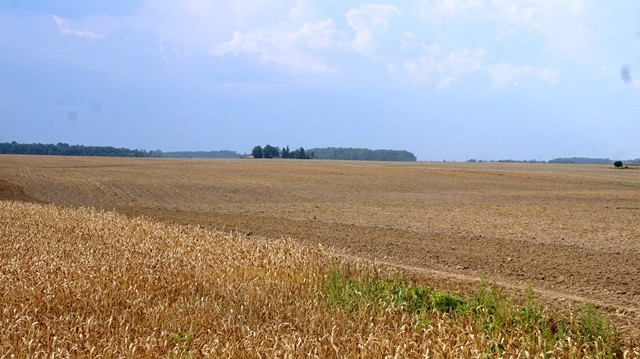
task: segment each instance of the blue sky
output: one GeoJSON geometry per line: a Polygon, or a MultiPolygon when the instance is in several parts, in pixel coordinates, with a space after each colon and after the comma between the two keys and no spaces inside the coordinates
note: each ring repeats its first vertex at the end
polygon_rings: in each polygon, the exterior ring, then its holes
{"type": "Polygon", "coordinates": [[[394,2],[294,0],[200,0],[90,1],[10,0],[0,3],[0,141],[109,145],[152,150],[234,150],[248,153],[254,145],[321,147],[359,147],[411,150],[420,160],[529,159],[581,156],[623,159],[640,157],[640,1],[553,0],[417,0],[394,2]]]}

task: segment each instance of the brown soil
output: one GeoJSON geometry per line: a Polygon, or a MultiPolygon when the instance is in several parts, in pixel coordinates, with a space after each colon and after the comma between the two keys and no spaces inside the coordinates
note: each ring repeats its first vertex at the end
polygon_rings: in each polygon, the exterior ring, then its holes
{"type": "Polygon", "coordinates": [[[20,186],[10,182],[0,179],[0,200],[18,201],[33,202],[38,202],[35,199],[25,194],[20,186]]]}
{"type": "Polygon", "coordinates": [[[65,205],[93,206],[177,223],[213,227],[268,238],[290,237],[305,243],[332,246],[346,255],[363,257],[396,266],[449,288],[467,291],[483,276],[510,288],[521,288],[530,282],[545,302],[559,309],[591,302],[612,314],[616,322],[633,341],[640,338],[640,172],[617,170],[603,166],[579,166],[499,164],[399,164],[395,163],[233,160],[229,161],[75,158],[14,156],[0,156],[0,199],[37,200],[65,205]]]}

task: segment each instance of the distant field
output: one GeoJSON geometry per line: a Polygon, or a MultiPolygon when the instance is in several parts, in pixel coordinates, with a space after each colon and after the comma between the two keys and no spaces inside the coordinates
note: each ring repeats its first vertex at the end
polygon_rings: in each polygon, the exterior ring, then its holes
{"type": "Polygon", "coordinates": [[[0,199],[23,199],[69,206],[91,206],[132,215],[140,215],[168,222],[237,231],[245,235],[272,238],[289,237],[301,243],[333,246],[347,254],[395,265],[449,288],[464,291],[475,286],[479,277],[485,276],[507,287],[521,288],[527,283],[533,284],[537,294],[553,307],[563,310],[582,303],[593,302],[612,315],[615,322],[632,338],[640,338],[640,224],[640,170],[615,170],[612,166],[482,163],[400,163],[258,160],[195,160],[0,156],[0,199]]]}

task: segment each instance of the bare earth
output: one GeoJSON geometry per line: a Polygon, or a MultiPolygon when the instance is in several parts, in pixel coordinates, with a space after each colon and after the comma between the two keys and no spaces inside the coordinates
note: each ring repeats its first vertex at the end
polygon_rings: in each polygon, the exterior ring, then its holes
{"type": "Polygon", "coordinates": [[[531,282],[542,300],[559,309],[591,301],[610,313],[618,325],[632,341],[640,339],[640,170],[616,170],[611,166],[475,163],[396,163],[272,160],[195,160],[96,158],[30,156],[0,156],[0,200],[23,200],[47,202],[68,206],[91,206],[178,223],[220,228],[268,238],[290,237],[305,243],[332,246],[348,255],[362,257],[397,266],[449,288],[469,290],[482,275],[509,288],[520,288],[531,282]]]}

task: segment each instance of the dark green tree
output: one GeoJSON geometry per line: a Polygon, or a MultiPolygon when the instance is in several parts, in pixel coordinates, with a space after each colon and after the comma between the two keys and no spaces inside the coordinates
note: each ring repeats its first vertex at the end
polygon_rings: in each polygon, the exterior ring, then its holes
{"type": "Polygon", "coordinates": [[[616,161],[613,163],[616,168],[620,168],[623,167],[623,162],[621,161],[616,161]]]}
{"type": "Polygon", "coordinates": [[[309,156],[307,156],[306,152],[303,147],[301,147],[295,150],[290,153],[290,158],[299,159],[309,159],[309,156]]]}
{"type": "Polygon", "coordinates": [[[255,146],[252,151],[252,154],[254,158],[263,158],[263,151],[262,147],[258,145],[259,146],[255,146]]]}
{"type": "Polygon", "coordinates": [[[275,158],[279,157],[280,152],[278,148],[272,146],[268,144],[263,148],[263,157],[266,158],[275,158]]]}
{"type": "Polygon", "coordinates": [[[288,144],[285,149],[285,147],[282,148],[281,155],[282,158],[289,158],[290,154],[290,150],[288,144]]]}

